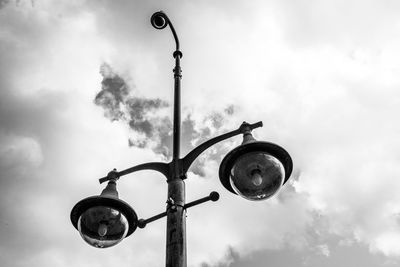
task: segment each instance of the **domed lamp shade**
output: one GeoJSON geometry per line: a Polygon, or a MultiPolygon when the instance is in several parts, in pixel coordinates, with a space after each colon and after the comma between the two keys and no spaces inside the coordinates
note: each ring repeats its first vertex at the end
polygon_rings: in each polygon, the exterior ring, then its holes
{"type": "Polygon", "coordinates": [[[273,143],[257,141],[252,137],[250,133],[246,133],[242,144],[227,154],[221,163],[219,171],[220,180],[224,187],[231,192],[239,195],[246,199],[255,201],[269,198],[276,194],[282,186],[289,179],[293,166],[292,160],[289,154],[281,147],[273,143]]]}
{"type": "Polygon", "coordinates": [[[135,231],[137,227],[137,216],[134,210],[125,202],[118,198],[115,181],[110,181],[106,187],[99,196],[94,196],[83,199],[74,206],[71,212],[71,221],[74,227],[78,230],[85,241],[92,246],[99,248],[105,248],[113,246],[120,242],[135,231]]]}

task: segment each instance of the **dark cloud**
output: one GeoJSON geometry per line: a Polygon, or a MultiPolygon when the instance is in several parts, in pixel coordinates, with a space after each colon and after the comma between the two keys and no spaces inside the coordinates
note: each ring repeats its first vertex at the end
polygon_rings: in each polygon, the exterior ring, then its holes
{"type": "MultiPolygon", "coordinates": [[[[7,0],[0,0],[0,9],[4,7],[12,2],[14,2],[17,7],[21,2],[21,0],[13,0],[15,1],[7,0]]],[[[34,0],[31,0],[30,2],[33,7],[34,5],[34,0]]]]}
{"type": "Polygon", "coordinates": [[[250,255],[244,256],[242,257],[235,249],[231,247],[227,249],[227,255],[224,260],[216,264],[211,264],[203,263],[201,267],[245,267],[250,266],[254,267],[275,266],[293,266],[316,267],[324,266],[327,267],[334,267],[338,266],[347,267],[359,266],[372,267],[391,267],[398,266],[399,261],[393,260],[389,261],[388,259],[378,255],[371,254],[367,247],[359,243],[347,244],[341,243],[334,239],[323,246],[319,246],[319,248],[329,248],[329,256],[324,255],[313,249],[305,249],[299,250],[288,248],[280,250],[263,250],[254,252],[250,255]]]}
{"type": "Polygon", "coordinates": [[[121,109],[124,102],[128,95],[128,87],[124,80],[113,72],[111,68],[108,64],[104,63],[100,68],[100,73],[103,77],[102,84],[102,88],[100,92],[96,96],[94,101],[96,105],[102,106],[104,109],[104,115],[112,121],[121,119],[124,114],[121,109]]]}
{"type": "MultiPolygon", "coordinates": [[[[62,114],[68,106],[72,97],[61,93],[50,92],[45,90],[38,90],[35,94],[22,96],[14,93],[15,87],[9,80],[9,70],[12,66],[3,61],[0,65],[2,71],[0,77],[0,208],[0,235],[3,242],[0,242],[0,251],[9,257],[1,257],[3,266],[24,266],[24,262],[50,249],[60,248],[56,240],[60,240],[60,227],[53,231],[43,230],[42,226],[48,222],[60,218],[64,218],[65,206],[59,206],[54,210],[49,207],[67,201],[68,197],[60,197],[58,185],[68,188],[69,178],[66,171],[57,171],[60,165],[69,170],[69,162],[58,149],[62,148],[68,141],[67,136],[71,136],[71,125],[62,114]],[[38,211],[48,211],[51,215],[40,217],[38,211]],[[44,199],[42,206],[37,204],[44,199]],[[60,140],[59,136],[64,136],[60,140]]],[[[59,226],[64,227],[63,221],[55,223],[59,226]]]]}
{"type": "Polygon", "coordinates": [[[5,6],[10,3],[10,0],[0,0],[0,9],[4,7],[5,6]]]}
{"type": "Polygon", "coordinates": [[[225,108],[224,112],[228,115],[233,115],[233,114],[235,111],[235,107],[234,105],[230,105],[226,108],[225,108]]]}
{"type": "Polygon", "coordinates": [[[135,131],[145,134],[145,136],[149,138],[153,136],[156,129],[150,121],[149,114],[162,108],[168,107],[168,103],[159,99],[148,99],[140,97],[132,96],[133,91],[125,81],[125,80],[118,75],[114,73],[112,69],[108,64],[104,63],[100,68],[100,73],[103,77],[101,91],[96,96],[94,100],[95,104],[103,107],[105,116],[112,121],[122,120],[127,121],[130,127],[135,131]]]}
{"type": "Polygon", "coordinates": [[[166,102],[159,99],[129,98],[126,104],[130,119],[129,124],[132,129],[141,133],[144,133],[149,139],[153,136],[155,131],[158,131],[160,133],[164,132],[162,127],[154,127],[151,122],[147,117],[150,112],[155,111],[162,108],[168,107],[168,104],[166,102]]]}
{"type": "Polygon", "coordinates": [[[128,145],[142,148],[148,146],[153,140],[157,143],[152,147],[156,153],[160,153],[165,156],[169,156],[169,144],[164,140],[164,136],[169,135],[171,128],[171,122],[164,116],[153,116],[158,110],[169,107],[168,103],[160,99],[151,99],[139,97],[133,95],[134,91],[126,82],[123,78],[116,74],[108,64],[104,63],[100,68],[100,73],[103,77],[101,90],[96,96],[94,100],[95,104],[103,108],[105,117],[113,121],[121,121],[126,122],[133,131],[139,134],[137,137],[128,139],[128,145]]]}
{"type": "Polygon", "coordinates": [[[327,217],[315,211],[311,211],[312,222],[308,225],[306,230],[303,234],[303,246],[296,246],[290,237],[285,238],[285,246],[278,249],[270,249],[256,250],[249,254],[240,253],[240,249],[230,246],[227,247],[225,254],[219,262],[213,264],[207,263],[202,263],[201,267],[245,267],[250,266],[254,267],[275,266],[290,266],[321,267],[319,266],[332,267],[340,266],[347,267],[357,266],[374,267],[391,267],[398,266],[399,262],[398,258],[389,259],[382,254],[372,253],[368,245],[358,241],[351,236],[347,238],[335,234],[329,231],[329,224],[334,222],[327,217]]]}
{"type": "MultiPolygon", "coordinates": [[[[128,85],[122,77],[115,73],[109,64],[105,63],[100,67],[100,73],[103,77],[101,84],[101,90],[96,96],[94,100],[95,104],[103,108],[105,117],[112,121],[121,121],[127,123],[135,136],[128,139],[128,145],[141,148],[150,147],[154,152],[162,155],[166,158],[170,158],[172,154],[172,128],[173,124],[170,117],[157,114],[158,111],[170,107],[169,103],[158,98],[151,99],[135,96],[134,88],[128,85]]],[[[210,114],[205,116],[201,121],[201,126],[193,119],[190,113],[186,115],[182,121],[181,130],[181,153],[187,153],[197,145],[205,141],[211,137],[212,133],[217,133],[223,131],[226,118],[233,115],[235,111],[234,105],[230,105],[221,112],[214,111],[210,114]]],[[[205,160],[200,157],[191,168],[193,172],[201,176],[205,176],[204,168],[205,164],[205,160]]],[[[227,152],[223,149],[219,149],[218,152],[207,152],[208,159],[213,160],[219,160],[222,154],[227,152]]]]}

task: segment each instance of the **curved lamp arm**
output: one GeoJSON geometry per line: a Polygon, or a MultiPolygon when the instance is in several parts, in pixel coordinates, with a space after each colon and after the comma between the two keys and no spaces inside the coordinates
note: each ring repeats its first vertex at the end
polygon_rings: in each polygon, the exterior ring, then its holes
{"type": "Polygon", "coordinates": [[[176,50],[174,54],[174,58],[177,54],[178,55],[182,58],[182,54],[179,49],[180,45],[179,44],[179,40],[175,30],[172,23],[171,22],[168,17],[163,11],[159,11],[159,12],[154,13],[151,18],[151,23],[154,28],[159,29],[164,29],[168,24],[170,28],[174,37],[174,38],[176,45],[176,50]]]}
{"type": "Polygon", "coordinates": [[[203,152],[210,147],[217,143],[234,136],[245,133],[245,132],[263,126],[262,121],[253,124],[251,124],[244,122],[241,125],[238,129],[221,135],[213,138],[201,144],[195,148],[190,152],[182,159],[183,163],[183,172],[186,173],[195,159],[203,152]]]}
{"type": "Polygon", "coordinates": [[[117,170],[115,169],[109,173],[108,174],[107,176],[99,179],[100,184],[109,180],[113,179],[117,179],[122,176],[138,171],[143,170],[154,170],[160,172],[165,176],[168,177],[169,171],[169,164],[160,162],[149,162],[151,163],[146,163],[137,165],[119,172],[115,171],[117,170]]]}
{"type": "MultiPolygon", "coordinates": [[[[190,152],[180,161],[182,165],[182,174],[186,174],[191,165],[198,156],[207,149],[217,143],[227,139],[236,135],[243,134],[247,131],[250,131],[256,128],[263,126],[262,121],[252,124],[246,123],[248,122],[243,122],[239,128],[235,130],[221,135],[213,138],[201,144],[195,148],[190,152]]],[[[170,175],[171,168],[172,168],[173,162],[169,163],[157,162],[146,163],[137,165],[119,172],[117,172],[115,168],[113,171],[109,172],[107,176],[99,179],[100,184],[107,181],[114,179],[118,179],[122,176],[138,171],[145,170],[153,170],[157,171],[161,173],[168,179],[170,175]]]]}

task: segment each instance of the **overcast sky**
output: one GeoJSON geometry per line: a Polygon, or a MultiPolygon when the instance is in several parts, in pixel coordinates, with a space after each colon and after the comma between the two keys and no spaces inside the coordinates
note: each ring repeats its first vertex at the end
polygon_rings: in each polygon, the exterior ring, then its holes
{"type": "MultiPolygon", "coordinates": [[[[190,171],[186,183],[188,201],[203,197],[215,190],[221,194],[220,201],[201,205],[188,210],[187,225],[188,265],[192,267],[291,267],[295,266],[316,267],[383,267],[400,266],[400,2],[371,0],[229,1],[100,1],[0,0],[0,265],[6,267],[163,266],[165,259],[165,220],[159,220],[136,232],[116,246],[108,249],[95,249],[84,242],[70,222],[70,210],[82,198],[100,193],[103,188],[97,181],[113,168],[120,170],[145,162],[170,160],[174,40],[169,30],[158,31],[151,27],[150,18],[155,11],[164,10],[173,22],[181,41],[183,77],[182,84],[182,155],[207,138],[235,129],[244,121],[255,122],[262,120],[265,126],[254,131],[255,138],[279,144],[291,154],[294,162],[294,171],[290,181],[275,198],[262,202],[247,201],[226,191],[219,183],[218,169],[221,158],[241,141],[240,136],[224,142],[201,157],[190,171]]],[[[131,205],[142,219],[164,211],[167,185],[161,174],[145,171],[123,177],[118,184],[120,197],[131,205]]]]}

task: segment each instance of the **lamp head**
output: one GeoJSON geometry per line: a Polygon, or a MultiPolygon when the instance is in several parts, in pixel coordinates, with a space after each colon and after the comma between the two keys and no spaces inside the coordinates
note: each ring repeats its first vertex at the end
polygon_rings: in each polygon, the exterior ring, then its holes
{"type": "Polygon", "coordinates": [[[151,16],[151,23],[154,28],[159,29],[164,29],[168,24],[168,18],[164,12],[160,11],[155,13],[151,16]]]}
{"type": "Polygon", "coordinates": [[[137,226],[137,216],[134,210],[125,202],[118,198],[118,194],[116,190],[115,181],[110,181],[106,188],[103,191],[101,195],[86,198],[77,203],[73,208],[70,216],[73,226],[78,230],[85,241],[92,246],[99,248],[104,248],[114,246],[135,231],[137,226]]]}
{"type": "Polygon", "coordinates": [[[222,161],[219,171],[220,181],[227,190],[235,194],[237,194],[249,200],[264,200],[276,194],[282,186],[289,178],[292,171],[293,165],[290,155],[281,147],[273,143],[257,141],[253,138],[250,133],[244,135],[244,143],[228,153],[222,161]]]}

